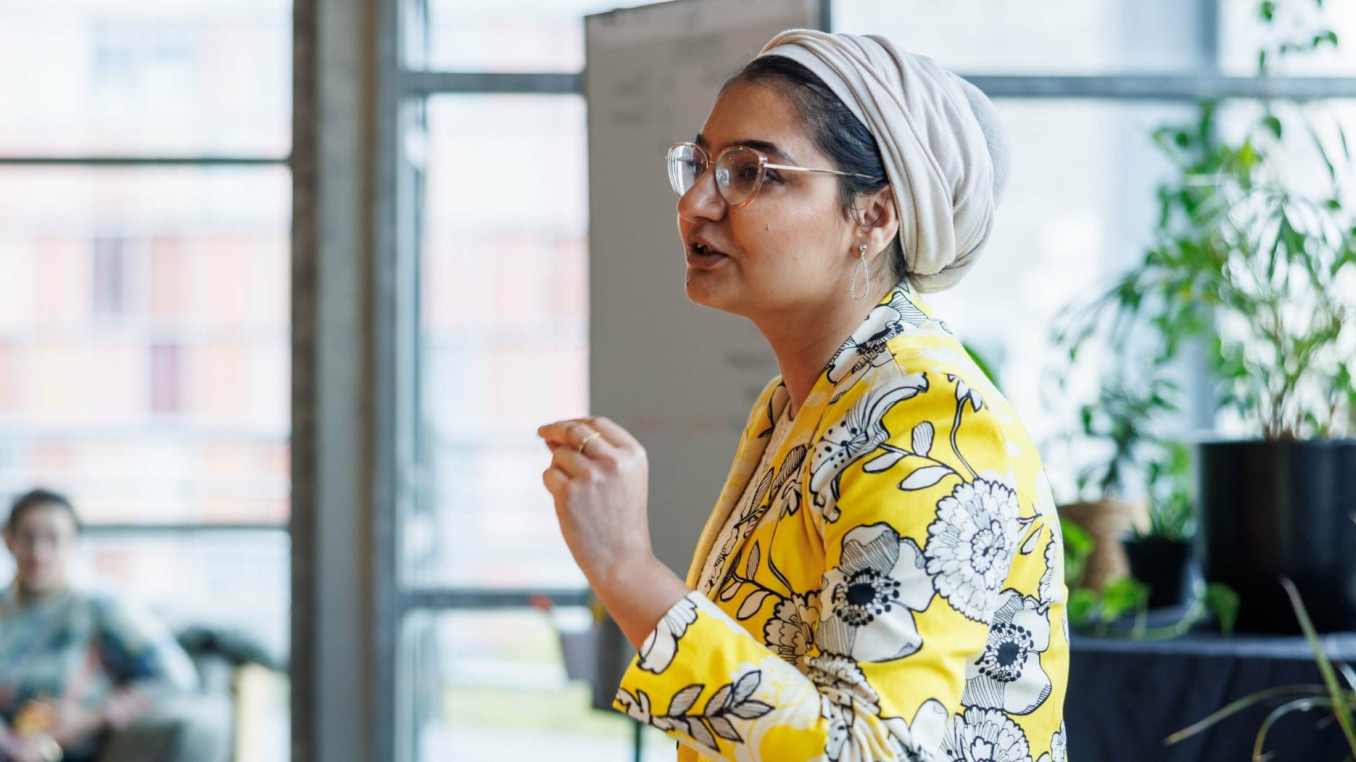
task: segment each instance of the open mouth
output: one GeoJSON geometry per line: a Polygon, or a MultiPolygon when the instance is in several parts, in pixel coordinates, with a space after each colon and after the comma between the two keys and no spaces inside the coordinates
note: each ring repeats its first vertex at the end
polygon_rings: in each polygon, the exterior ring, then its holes
{"type": "Polygon", "coordinates": [[[727,254],[698,241],[694,240],[689,242],[688,247],[688,263],[696,266],[711,265],[727,257],[727,254]]]}

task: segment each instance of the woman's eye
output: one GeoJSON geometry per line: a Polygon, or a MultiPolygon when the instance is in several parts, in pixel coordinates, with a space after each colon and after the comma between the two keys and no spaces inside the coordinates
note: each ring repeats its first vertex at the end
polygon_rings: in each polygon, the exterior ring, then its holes
{"type": "Polygon", "coordinates": [[[782,182],[782,179],[776,171],[772,170],[767,170],[765,173],[765,182],[773,182],[778,183],[782,182]]]}
{"type": "Polygon", "coordinates": [[[740,169],[739,175],[741,180],[748,183],[752,183],[756,181],[758,173],[758,167],[755,165],[750,165],[740,169]]]}

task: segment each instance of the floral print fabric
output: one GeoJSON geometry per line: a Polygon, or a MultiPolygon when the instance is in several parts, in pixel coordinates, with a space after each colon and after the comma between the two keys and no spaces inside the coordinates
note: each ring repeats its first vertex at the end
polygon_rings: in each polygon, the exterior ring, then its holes
{"type": "Polygon", "coordinates": [[[722,759],[742,762],[914,760],[1064,762],[1062,713],[1068,654],[1061,536],[1039,455],[1012,410],[948,330],[906,285],[884,299],[839,350],[787,430],[772,431],[787,409],[786,387],[774,379],[754,407],[729,477],[697,548],[687,582],[694,590],[663,618],[624,677],[614,706],[677,737],[683,762],[722,759]]]}

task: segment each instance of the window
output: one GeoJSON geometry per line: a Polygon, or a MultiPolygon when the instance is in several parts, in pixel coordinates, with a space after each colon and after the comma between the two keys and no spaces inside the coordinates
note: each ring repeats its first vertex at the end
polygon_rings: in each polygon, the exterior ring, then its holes
{"type": "MultiPolygon", "coordinates": [[[[42,3],[0,3],[0,173],[0,379],[0,494],[7,500],[37,484],[69,493],[88,527],[79,576],[148,606],[174,627],[224,624],[246,630],[278,658],[287,657],[289,550],[289,296],[290,2],[275,0],[146,5],[55,0],[42,3]]],[[[255,757],[262,762],[287,758],[286,733],[255,757]]],[[[286,725],[286,705],[253,706],[269,723],[286,725]]]]}

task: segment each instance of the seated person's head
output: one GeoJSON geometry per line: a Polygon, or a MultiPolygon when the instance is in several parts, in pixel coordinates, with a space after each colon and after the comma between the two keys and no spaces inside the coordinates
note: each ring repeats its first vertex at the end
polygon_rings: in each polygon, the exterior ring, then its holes
{"type": "Polygon", "coordinates": [[[26,595],[43,595],[64,589],[68,585],[70,567],[75,553],[81,528],[79,518],[71,502],[62,494],[38,488],[14,500],[4,531],[5,544],[17,563],[16,579],[20,592],[26,595]]]}

